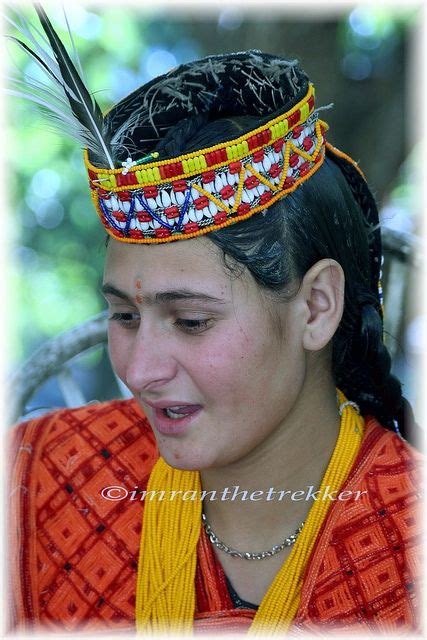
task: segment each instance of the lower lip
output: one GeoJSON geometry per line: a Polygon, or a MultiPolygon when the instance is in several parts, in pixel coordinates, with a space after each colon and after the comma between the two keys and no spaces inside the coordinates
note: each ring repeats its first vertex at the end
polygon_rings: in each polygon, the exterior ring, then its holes
{"type": "Polygon", "coordinates": [[[161,409],[155,409],[153,417],[154,419],[154,426],[157,431],[163,435],[178,435],[186,432],[194,421],[200,414],[202,407],[199,407],[193,412],[180,418],[174,419],[169,418],[161,409]]]}

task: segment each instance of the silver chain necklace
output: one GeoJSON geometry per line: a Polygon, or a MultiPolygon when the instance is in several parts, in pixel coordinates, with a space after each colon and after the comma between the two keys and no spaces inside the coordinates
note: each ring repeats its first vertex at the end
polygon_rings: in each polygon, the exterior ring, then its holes
{"type": "Polygon", "coordinates": [[[248,560],[261,560],[273,556],[286,547],[292,546],[296,541],[299,534],[304,526],[304,522],[301,523],[294,533],[287,537],[282,543],[275,545],[268,551],[256,552],[242,552],[228,546],[218,539],[218,538],[207,521],[205,514],[202,512],[202,520],[205,531],[213,545],[219,549],[232,556],[248,560]]]}

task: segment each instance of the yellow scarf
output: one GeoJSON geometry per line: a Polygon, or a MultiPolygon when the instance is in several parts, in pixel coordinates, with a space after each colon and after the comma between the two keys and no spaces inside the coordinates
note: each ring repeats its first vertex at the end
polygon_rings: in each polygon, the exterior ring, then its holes
{"type": "MultiPolygon", "coordinates": [[[[200,496],[201,488],[199,471],[185,471],[173,469],[160,457],[150,475],[147,491],[164,491],[165,500],[158,499],[163,494],[150,494],[145,505],[139,559],[136,593],[136,625],[138,633],[158,632],[163,633],[192,633],[195,608],[195,576],[197,557],[196,549],[201,529],[202,501],[191,497],[200,496]],[[170,499],[173,491],[180,491],[179,498],[170,499]]],[[[343,409],[338,439],[321,484],[319,496],[310,510],[302,530],[291,552],[274,579],[262,601],[249,629],[249,634],[272,635],[286,632],[295,616],[299,605],[303,574],[319,531],[331,505],[331,499],[321,500],[324,491],[338,491],[346,480],[360,446],[364,431],[364,420],[349,403],[343,409]]],[[[346,402],[345,396],[338,390],[339,404],[346,402]]]]}

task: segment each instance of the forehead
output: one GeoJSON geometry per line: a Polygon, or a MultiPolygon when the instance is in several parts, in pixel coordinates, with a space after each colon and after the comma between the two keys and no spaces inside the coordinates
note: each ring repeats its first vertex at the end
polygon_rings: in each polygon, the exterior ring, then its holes
{"type": "Polygon", "coordinates": [[[122,243],[115,240],[110,240],[107,250],[104,273],[104,281],[124,290],[132,290],[136,286],[146,291],[156,291],[177,286],[196,287],[205,291],[225,294],[231,287],[231,282],[224,265],[222,252],[211,242],[203,238],[199,238],[169,243],[151,245],[122,243]]]}

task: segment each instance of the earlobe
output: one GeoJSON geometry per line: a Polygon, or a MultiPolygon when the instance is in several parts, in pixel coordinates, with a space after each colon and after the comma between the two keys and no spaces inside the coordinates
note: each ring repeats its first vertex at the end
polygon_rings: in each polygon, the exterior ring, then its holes
{"type": "Polygon", "coordinates": [[[337,330],[343,313],[344,297],[344,286],[345,282],[344,273],[340,264],[333,259],[321,259],[305,275],[302,283],[301,292],[305,299],[307,321],[304,328],[303,343],[304,348],[310,351],[318,351],[328,344],[337,330]]]}

